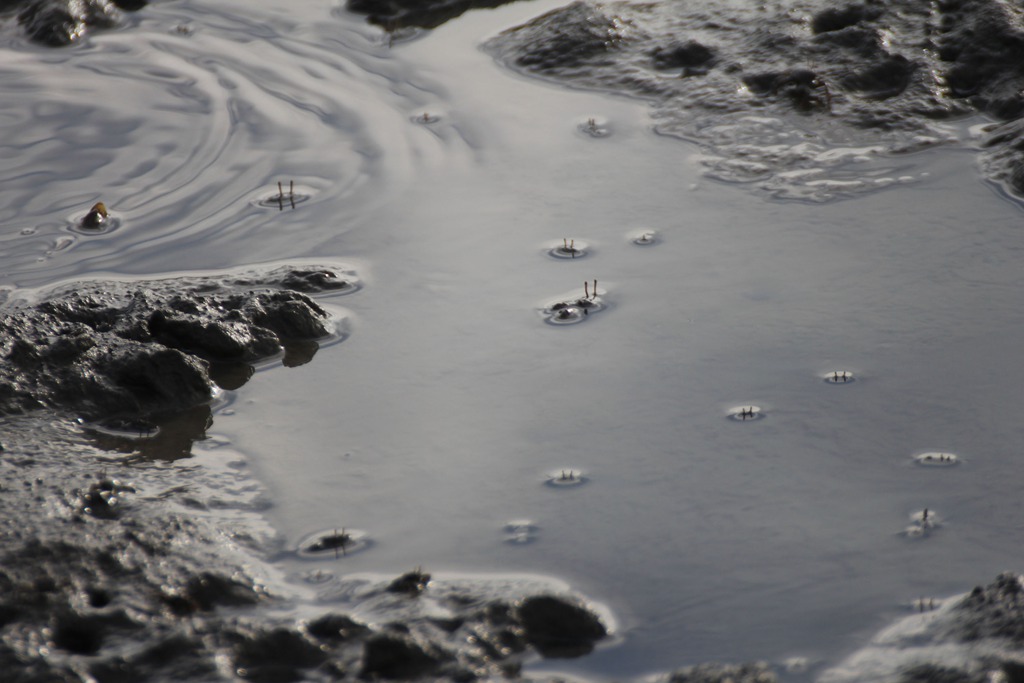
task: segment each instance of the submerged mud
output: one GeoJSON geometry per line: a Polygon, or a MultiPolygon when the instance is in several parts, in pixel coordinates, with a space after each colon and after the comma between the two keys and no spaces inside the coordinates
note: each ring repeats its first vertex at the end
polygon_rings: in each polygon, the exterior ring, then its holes
{"type": "MultiPolygon", "coordinates": [[[[781,3],[684,3],[588,2],[579,0],[506,31],[486,43],[486,49],[509,68],[568,85],[645,97],[652,103],[657,132],[697,142],[705,149],[700,159],[712,178],[750,184],[777,197],[818,201],[855,194],[913,180],[899,156],[938,145],[971,144],[964,122],[988,119],[1015,121],[1024,113],[1024,19],[1019,11],[996,0],[865,2],[838,6],[800,1],[781,3]]],[[[1018,127],[994,131],[987,144],[985,171],[992,180],[1007,181],[1014,192],[1024,192],[1018,127]]]]}

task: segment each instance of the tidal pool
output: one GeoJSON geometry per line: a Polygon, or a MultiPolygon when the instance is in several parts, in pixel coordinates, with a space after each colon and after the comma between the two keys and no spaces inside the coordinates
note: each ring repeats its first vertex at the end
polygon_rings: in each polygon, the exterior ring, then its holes
{"type": "MultiPolygon", "coordinates": [[[[299,367],[261,369],[215,411],[209,436],[230,442],[267,490],[266,516],[286,550],[337,525],[372,531],[373,543],[321,570],[338,574],[479,572],[552,575],[608,606],[617,617],[618,640],[583,658],[536,665],[595,680],[635,676],[707,661],[807,662],[786,675],[803,681],[857,648],[922,595],[948,596],[1020,566],[1019,390],[1024,383],[1020,208],[981,179],[972,155],[950,147],[901,156],[917,180],[837,202],[782,202],[701,176],[698,147],[656,134],[645,103],[533,81],[504,70],[478,47],[486,39],[561,3],[542,0],[471,13],[435,30],[396,42],[334,4],[186,0],[151,5],[130,30],[94,34],[83,45],[55,53],[8,43],[0,77],[1,156],[0,286],[36,287],[73,278],[201,271],[270,262],[331,260],[354,265],[362,288],[345,298],[348,337],[299,367]],[[580,325],[546,325],[537,304],[595,279],[614,294],[614,306],[580,325]],[[90,235],[68,224],[100,200],[119,218],[118,229],[90,235]],[[908,516],[933,507],[943,512],[941,530],[907,539],[908,516]],[[570,235],[585,236],[586,258],[549,258],[537,252],[570,235]],[[586,486],[544,486],[567,463],[588,475],[586,486]],[[769,417],[742,427],[722,414],[739,405],[769,417]],[[529,519],[530,542],[507,542],[507,520],[529,519]],[[957,467],[927,467],[916,453],[957,453],[957,467]],[[615,132],[607,137],[581,134],[581,120],[615,132]]],[[[282,551],[274,562],[299,583],[310,560],[282,551]]]]}

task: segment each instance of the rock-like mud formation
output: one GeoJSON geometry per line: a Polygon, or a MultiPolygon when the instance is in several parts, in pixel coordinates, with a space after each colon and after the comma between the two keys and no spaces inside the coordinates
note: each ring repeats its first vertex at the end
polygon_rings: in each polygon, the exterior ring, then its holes
{"type": "Polygon", "coordinates": [[[147,0],[10,0],[0,3],[0,21],[17,24],[21,31],[32,41],[41,44],[56,47],[68,45],[78,40],[89,31],[114,27],[121,23],[123,12],[137,11],[147,4],[147,0]]]}
{"type": "Polygon", "coordinates": [[[968,142],[964,122],[975,116],[1016,123],[993,131],[988,140],[984,166],[988,176],[1024,194],[1019,117],[1024,113],[1024,20],[1019,10],[997,0],[855,2],[839,5],[796,1],[784,3],[691,3],[589,2],[580,0],[511,29],[488,42],[487,49],[512,69],[570,85],[629,94],[651,100],[659,132],[700,143],[705,149],[702,161],[713,178],[752,184],[779,197],[821,201],[911,180],[891,156],[937,145],[968,142]]]}
{"type": "Polygon", "coordinates": [[[42,294],[31,302],[8,300],[0,319],[0,415],[17,414],[41,408],[62,409],[90,419],[153,416],[182,410],[209,402],[216,383],[210,376],[232,377],[252,363],[279,354],[292,342],[307,342],[331,335],[335,331],[326,311],[304,293],[346,288],[351,284],[328,268],[284,269],[261,275],[181,279],[145,282],[83,282],[42,294]]]}
{"type": "Polygon", "coordinates": [[[1024,577],[1006,572],[986,586],[977,586],[970,594],[928,605],[934,610],[906,618],[878,634],[869,646],[821,675],[821,683],[887,682],[900,683],[970,683],[990,681],[1020,681],[1024,675],[1024,577]]]}
{"type": "Polygon", "coordinates": [[[435,28],[471,9],[497,7],[514,0],[347,0],[346,9],[353,12],[366,15],[370,22],[381,26],[390,31],[405,28],[435,28]]]}
{"type": "Polygon", "coordinates": [[[321,601],[312,617],[287,617],[289,584],[262,558],[272,552],[276,543],[260,518],[261,494],[241,470],[221,475],[203,467],[157,467],[110,458],[77,424],[44,411],[28,416],[0,418],[4,442],[0,458],[0,677],[7,683],[266,681],[404,680],[429,678],[456,681],[516,677],[522,660],[554,640],[581,655],[607,634],[599,618],[580,599],[561,592],[507,599],[480,582],[449,581],[435,592],[430,575],[417,570],[392,581],[365,581],[355,605],[372,604],[380,623],[365,623],[321,601]]]}
{"type": "Polygon", "coordinates": [[[761,663],[755,663],[740,665],[709,663],[680,669],[669,676],[667,683],[776,683],[777,677],[767,664],[761,663]]]}
{"type": "Polygon", "coordinates": [[[584,655],[608,634],[605,624],[583,601],[562,590],[521,594],[452,581],[434,590],[431,575],[416,569],[393,580],[364,581],[351,607],[372,603],[377,623],[363,623],[330,606],[328,597],[293,617],[294,587],[267,559],[286,553],[261,516],[263,489],[246,474],[243,456],[203,444],[211,420],[210,399],[219,366],[241,367],[279,354],[292,341],[319,339],[336,332],[329,316],[308,294],[351,291],[359,285],[348,272],[316,267],[145,282],[81,282],[44,292],[0,291],[5,312],[0,322],[0,555],[0,677],[6,683],[96,683],[198,681],[474,680],[517,676],[523,658],[537,655],[567,657],[584,655]],[[188,456],[199,459],[198,465],[165,462],[188,456]],[[147,421],[152,415],[163,416],[158,426],[147,421]]]}

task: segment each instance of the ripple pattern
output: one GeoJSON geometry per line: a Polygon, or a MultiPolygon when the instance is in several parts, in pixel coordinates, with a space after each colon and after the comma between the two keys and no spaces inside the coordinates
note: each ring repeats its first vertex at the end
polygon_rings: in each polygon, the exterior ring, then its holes
{"type": "Polygon", "coordinates": [[[407,116],[432,98],[383,47],[339,22],[308,26],[257,11],[175,6],[153,6],[134,30],[97,35],[80,47],[37,55],[11,51],[0,64],[0,119],[7,134],[0,141],[0,221],[6,228],[0,236],[0,276],[24,287],[95,271],[131,273],[224,267],[315,251],[407,183],[417,163],[437,150],[436,136],[425,142],[407,116]],[[120,221],[118,229],[90,235],[73,228],[91,205],[102,200],[120,221]],[[279,182],[302,189],[302,201],[279,213],[251,201],[277,195],[279,182]],[[192,17],[186,27],[174,11],[192,17]]]}

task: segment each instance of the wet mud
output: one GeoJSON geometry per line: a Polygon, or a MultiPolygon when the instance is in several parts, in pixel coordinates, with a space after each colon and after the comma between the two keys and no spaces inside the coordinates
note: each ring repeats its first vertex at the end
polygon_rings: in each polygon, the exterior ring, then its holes
{"type": "Polygon", "coordinates": [[[455,18],[472,9],[498,7],[513,0],[347,0],[345,9],[358,14],[366,15],[368,21],[381,26],[390,31],[406,28],[435,28],[455,18]]]}
{"type": "Polygon", "coordinates": [[[295,597],[269,561],[277,540],[261,519],[261,495],[241,472],[228,479],[202,467],[170,467],[116,458],[97,446],[76,421],[43,410],[29,416],[0,418],[5,439],[0,456],[0,668],[5,682],[235,681],[410,680],[428,678],[459,681],[516,676],[524,660],[535,656],[573,657],[585,654],[608,635],[603,621],[580,598],[564,592],[507,597],[479,582],[452,580],[434,596],[432,576],[419,568],[387,581],[366,582],[356,599],[344,604],[357,610],[369,603],[380,617],[369,623],[336,609],[329,599],[306,610],[304,617],[284,616],[295,597]],[[415,602],[429,601],[420,612],[415,602]]]}
{"type": "Polygon", "coordinates": [[[66,410],[90,420],[165,416],[210,402],[219,378],[234,389],[251,374],[251,364],[282,354],[287,348],[292,347],[292,364],[298,364],[295,355],[311,358],[316,349],[301,345],[336,333],[329,315],[308,293],[351,290],[355,285],[328,268],[282,269],[270,273],[138,282],[79,282],[44,292],[8,292],[0,325],[0,415],[19,414],[42,408],[66,410]]]}
{"type": "Polygon", "coordinates": [[[1020,118],[1024,112],[1024,60],[1024,24],[1018,12],[995,0],[868,2],[836,5],[799,1],[784,3],[681,3],[573,2],[506,31],[486,43],[486,50],[511,69],[566,85],[631,95],[651,101],[658,133],[684,138],[702,145],[701,160],[709,176],[725,181],[746,183],[779,198],[818,201],[854,195],[914,180],[906,154],[941,145],[977,146],[962,122],[1002,121],[983,136],[982,166],[987,176],[1019,194],[1024,193],[1020,118]]]}
{"type": "MultiPolygon", "coordinates": [[[[278,358],[285,367],[312,361],[321,341],[340,334],[315,295],[356,291],[359,280],[333,268],[312,268],[148,282],[87,282],[39,292],[0,290],[0,588],[0,673],[9,681],[258,681],[531,679],[521,666],[539,657],[580,657],[610,640],[609,623],[599,611],[572,592],[540,590],[509,596],[472,581],[440,580],[420,567],[394,578],[365,581],[349,600],[323,592],[301,618],[288,611],[298,601],[274,566],[282,550],[259,513],[267,503],[240,467],[228,480],[194,449],[209,440],[214,392],[241,387],[259,364],[278,358]]],[[[666,7],[574,4],[502,37],[492,46],[518,68],[575,84],[651,97],[663,132],[707,144],[709,172],[794,198],[821,199],[884,186],[885,176],[841,175],[872,155],[904,153],[957,140],[944,125],[974,114],[1008,118],[984,153],[991,178],[1011,181],[1017,159],[1016,63],[998,61],[1016,50],[1016,16],[993,4],[962,2],[923,6],[867,3],[805,12],[751,7],[764,21],[724,12],[698,18],[682,6],[670,35],[648,18],[666,7]],[[955,47],[968,31],[999,35],[982,51],[955,47]],[[782,142],[774,152],[751,143],[768,132],[782,142]],[[624,60],[640,63],[634,75],[593,76],[616,73],[624,60]],[[515,35],[528,36],[508,54],[502,46],[515,35]],[[808,172],[798,182],[781,176],[795,169],[808,172]]],[[[1018,680],[1024,670],[1021,578],[1008,574],[962,598],[921,609],[912,628],[881,633],[876,647],[825,673],[821,680],[1018,680]]],[[[666,675],[672,683],[777,680],[769,664],[703,664],[666,675]]],[[[604,308],[595,285],[546,306],[556,325],[579,321],[604,308]]],[[[304,549],[322,567],[355,550],[356,530],[319,532],[304,549]]],[[[531,521],[508,523],[509,542],[527,543],[538,533],[531,521]]],[[[566,469],[552,473],[548,486],[575,486],[587,480],[581,471],[566,469]]],[[[289,190],[268,199],[267,209],[282,211],[303,198],[289,190]]],[[[912,513],[911,526],[924,531],[937,526],[934,512],[912,513]]],[[[730,418],[744,422],[764,416],[757,406],[739,406],[730,418]]],[[[640,247],[659,242],[652,230],[632,238],[640,247]]],[[[919,465],[951,464],[955,455],[937,454],[919,465]]],[[[853,382],[846,371],[833,371],[824,382],[853,382]]],[[[601,119],[588,119],[583,134],[604,130],[601,119]]]]}
{"type": "MultiPolygon", "coordinates": [[[[355,275],[336,268],[288,268],[146,282],[81,282],[42,292],[7,291],[2,319],[4,400],[0,423],[0,666],[4,682],[271,681],[403,680],[429,678],[457,681],[517,676],[523,661],[531,657],[578,657],[609,635],[602,619],[580,598],[564,591],[519,595],[449,581],[444,593],[431,596],[433,577],[419,567],[393,579],[364,585],[358,597],[343,604],[357,611],[368,602],[383,616],[370,624],[331,608],[340,602],[326,599],[297,613],[295,587],[274,565],[281,543],[261,515],[266,504],[261,487],[247,473],[243,457],[209,436],[213,367],[219,363],[252,364],[280,354],[289,340],[319,340],[336,333],[330,315],[307,295],[358,290],[355,275]],[[423,599],[431,603],[422,615],[407,603],[423,599]]],[[[369,546],[363,532],[343,529],[316,535],[298,554],[330,561],[369,546]]]]}
{"type": "Polygon", "coordinates": [[[753,663],[741,665],[710,663],[685,668],[675,672],[668,678],[668,683],[775,683],[777,677],[768,665],[764,663],[753,663]]]}
{"type": "Polygon", "coordinates": [[[896,623],[876,635],[871,644],[822,674],[819,679],[823,683],[851,683],[855,681],[895,681],[901,683],[944,681],[1017,681],[1024,672],[1024,584],[1020,575],[1005,572],[986,585],[977,587],[968,594],[942,601],[929,600],[927,610],[896,623]]]}
{"type": "MultiPolygon", "coordinates": [[[[0,667],[12,683],[158,681],[533,680],[523,666],[540,658],[578,658],[613,640],[613,624],[607,614],[566,588],[512,578],[439,578],[420,567],[395,577],[353,578],[341,574],[347,555],[373,548],[366,532],[341,527],[318,532],[288,550],[261,516],[268,502],[238,455],[207,434],[213,420],[211,400],[218,375],[242,384],[257,363],[285,356],[284,347],[297,340],[313,343],[339,334],[329,313],[311,297],[354,292],[361,286],[355,273],[327,267],[253,269],[224,275],[141,282],[80,282],[40,291],[3,291],[4,411],[0,423],[0,667]],[[319,567],[301,583],[316,587],[316,599],[297,598],[296,577],[282,576],[277,560],[284,556],[310,561],[319,567]],[[180,380],[182,366],[188,368],[195,383],[180,380]],[[226,367],[248,367],[248,373],[213,370],[226,367]]],[[[925,637],[918,622],[913,635],[824,672],[820,680],[982,680],[992,672],[1017,671],[1024,658],[1024,583],[1008,574],[958,600],[918,602],[917,616],[927,620],[925,637]],[[945,650],[951,643],[971,653],[949,662],[945,650]],[[877,678],[879,667],[889,667],[891,676],[877,678]]],[[[662,676],[671,683],[776,682],[773,665],[698,664],[662,676]]],[[[927,537],[941,527],[939,515],[927,508],[911,514],[906,536],[927,537]]],[[[583,472],[565,467],[548,474],[547,485],[571,488],[588,481],[583,472]]],[[[537,534],[531,521],[506,524],[507,542],[527,543],[537,534]]],[[[745,422],[763,415],[757,406],[741,406],[729,414],[745,422]]],[[[929,453],[914,457],[917,463],[950,462],[953,454],[929,453]]],[[[596,284],[587,283],[581,305],[597,300],[596,284]]],[[[837,381],[839,370],[822,378],[837,381]]]]}
{"type": "Polygon", "coordinates": [[[147,5],[147,0],[12,0],[0,4],[0,22],[6,26],[13,25],[19,33],[35,43],[53,47],[61,47],[77,42],[91,31],[116,27],[122,25],[124,13],[137,11],[147,5]]]}

